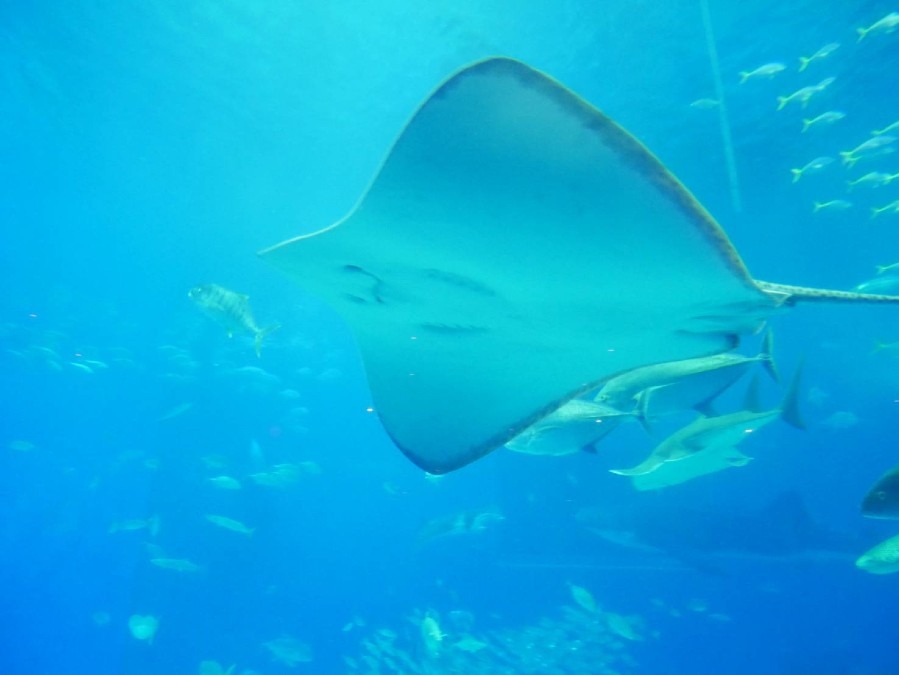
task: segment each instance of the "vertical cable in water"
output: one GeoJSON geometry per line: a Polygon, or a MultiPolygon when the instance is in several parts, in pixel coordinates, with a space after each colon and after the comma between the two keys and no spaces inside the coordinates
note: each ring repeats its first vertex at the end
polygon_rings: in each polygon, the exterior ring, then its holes
{"type": "Polygon", "coordinates": [[[728,117],[723,85],[709,8],[708,0],[700,0],[704,29],[716,96],[719,102],[718,109],[723,146],[733,208],[735,212],[740,213],[742,209],[737,171],[735,160],[731,130],[728,117]]]}

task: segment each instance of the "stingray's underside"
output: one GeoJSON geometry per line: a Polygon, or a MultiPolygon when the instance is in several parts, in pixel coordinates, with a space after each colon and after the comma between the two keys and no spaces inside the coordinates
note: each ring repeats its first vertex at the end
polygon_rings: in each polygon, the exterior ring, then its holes
{"type": "Polygon", "coordinates": [[[640,365],[719,352],[733,346],[737,334],[754,331],[779,305],[804,295],[807,289],[754,283],[721,228],[655,157],[623,129],[553,79],[516,60],[497,58],[473,64],[450,78],[425,101],[402,132],[366,194],[346,218],[320,232],[290,240],[263,252],[263,256],[334,307],[352,327],[364,360],[376,410],[393,440],[415,463],[431,473],[448,472],[490,452],[574,396],[595,387],[611,375],[640,365]]]}

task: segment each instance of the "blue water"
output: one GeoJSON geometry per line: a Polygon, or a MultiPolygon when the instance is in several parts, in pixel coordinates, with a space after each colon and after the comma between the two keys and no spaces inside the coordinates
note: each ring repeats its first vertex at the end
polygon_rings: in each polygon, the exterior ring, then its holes
{"type": "Polygon", "coordinates": [[[716,97],[698,2],[521,2],[163,2],[2,3],[0,12],[0,673],[195,673],[209,659],[236,673],[337,672],[384,672],[896,673],[899,648],[898,576],[868,576],[852,563],[868,547],[899,532],[899,522],[863,520],[858,503],[875,479],[898,461],[899,352],[874,345],[899,341],[899,323],[891,307],[806,306],[773,319],[777,359],[786,374],[806,359],[803,400],[808,432],[772,424],[742,446],[752,463],[659,492],[637,493],[607,469],[635,464],[654,444],[636,424],[619,430],[595,454],[545,459],[500,452],[439,480],[428,479],[394,448],[376,420],[352,335],[333,313],[253,255],[255,251],[337,220],[352,206],[407,117],[440,80],[470,61],[497,54],[520,58],[572,87],[643,140],[722,223],[757,279],[847,289],[874,276],[874,265],[899,262],[899,215],[868,212],[899,198],[899,183],[846,193],[845,181],[871,171],[899,172],[897,155],[882,155],[848,170],[838,164],[791,185],[789,169],[852,147],[899,117],[899,31],[856,40],[855,30],[897,9],[890,2],[776,2],[710,3],[743,208],[735,212],[716,111],[689,106],[695,99],[716,97]],[[210,281],[249,295],[259,323],[282,323],[257,360],[250,338],[231,338],[190,303],[187,290],[210,281]],[[588,507],[607,518],[639,518],[646,534],[674,533],[684,544],[659,554],[612,545],[589,530],[588,507]],[[419,532],[431,520],[478,510],[505,516],[482,532],[424,540],[419,532]],[[429,654],[419,626],[427,615],[437,620],[448,642],[469,634],[488,644],[474,656],[429,654]],[[625,616],[639,641],[609,631],[574,604],[568,583],[589,589],[604,612],[625,616]],[[776,98],[831,75],[837,81],[807,105],[776,111],[776,98]],[[251,478],[281,463],[304,467],[294,483],[274,488],[251,478]],[[306,646],[293,669],[264,645],[287,635],[306,646]],[[365,647],[385,642],[415,665],[392,671],[365,647]],[[132,615],[151,615],[159,621],[153,642],[138,640],[127,628],[132,615]],[[776,60],[789,66],[784,73],[739,84],[737,73],[776,60]],[[847,115],[833,126],[801,133],[801,120],[830,109],[847,115]],[[838,51],[799,74],[798,58],[836,40],[838,51]],[[204,515],[226,515],[256,529],[251,536],[213,526],[204,515]],[[190,560],[200,570],[182,573],[149,563],[159,557],[190,560]],[[812,214],[813,202],[849,198],[852,208],[812,214]],[[744,552],[708,555],[718,537],[732,544],[736,534],[744,552]],[[242,490],[217,489],[209,477],[236,476],[242,490]],[[803,505],[811,524],[800,527],[786,503],[803,505]],[[814,552],[796,543],[811,530],[819,537],[814,552]]]}

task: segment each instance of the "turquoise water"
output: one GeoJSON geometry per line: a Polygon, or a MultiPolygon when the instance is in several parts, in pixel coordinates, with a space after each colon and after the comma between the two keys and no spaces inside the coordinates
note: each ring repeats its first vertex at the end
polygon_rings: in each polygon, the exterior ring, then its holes
{"type": "Polygon", "coordinates": [[[790,169],[852,148],[899,117],[899,31],[856,38],[856,31],[897,9],[888,3],[751,2],[710,8],[731,133],[741,208],[737,212],[716,109],[690,103],[717,97],[699,2],[532,3],[277,2],[9,3],[0,8],[0,186],[0,279],[0,580],[0,673],[195,673],[206,660],[238,673],[349,672],[718,673],[894,673],[897,648],[896,577],[867,575],[853,566],[860,553],[899,531],[896,522],[862,519],[858,505],[873,481],[896,462],[898,352],[874,346],[899,341],[899,323],[890,307],[806,306],[773,319],[777,360],[786,375],[806,359],[802,401],[808,432],[772,424],[740,447],[755,459],[747,465],[656,492],[639,493],[607,470],[636,464],[668,430],[624,426],[593,453],[546,459],[500,452],[442,479],[427,478],[395,449],[372,414],[362,366],[349,330],[329,310],[254,256],[257,250],[332,222],[351,208],[411,112],[445,76],[474,60],[498,53],[522,59],[573,88],[643,140],[721,222],[757,279],[847,289],[876,276],[874,267],[899,261],[899,215],[869,213],[899,198],[899,183],[847,192],[846,183],[872,171],[899,173],[896,154],[884,154],[847,169],[837,162],[792,184],[790,169]],[[188,289],[211,282],[249,295],[259,324],[280,323],[257,360],[250,337],[229,338],[187,299],[188,289]],[[485,531],[438,537],[428,535],[457,514],[488,514],[485,531]],[[807,104],[777,111],[777,98],[830,77],[836,80],[807,104]],[[781,61],[786,71],[740,84],[738,72],[781,61]],[[798,73],[798,59],[833,41],[841,48],[798,73]],[[802,132],[802,120],[832,109],[846,118],[802,132]],[[128,627],[134,615],[159,621],[152,641],[128,627]],[[575,603],[570,584],[589,590],[601,609],[592,612],[575,603]],[[228,516],[254,531],[250,534],[214,525],[206,515],[228,516]],[[813,212],[813,204],[840,199],[853,205],[813,212]],[[240,490],[209,480],[223,475],[239,481],[240,490]],[[428,639],[429,618],[445,637],[428,639]]]}

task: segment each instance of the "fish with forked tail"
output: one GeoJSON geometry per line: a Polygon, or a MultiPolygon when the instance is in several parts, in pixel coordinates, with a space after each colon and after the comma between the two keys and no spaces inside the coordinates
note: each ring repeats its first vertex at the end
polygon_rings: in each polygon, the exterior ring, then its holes
{"type": "Polygon", "coordinates": [[[204,284],[193,288],[188,292],[188,296],[207,315],[221,324],[226,328],[228,337],[232,337],[237,331],[248,332],[254,336],[256,356],[261,356],[261,345],[264,338],[281,326],[275,323],[262,329],[256,323],[249,305],[249,296],[232,291],[216,284],[204,284]]]}

